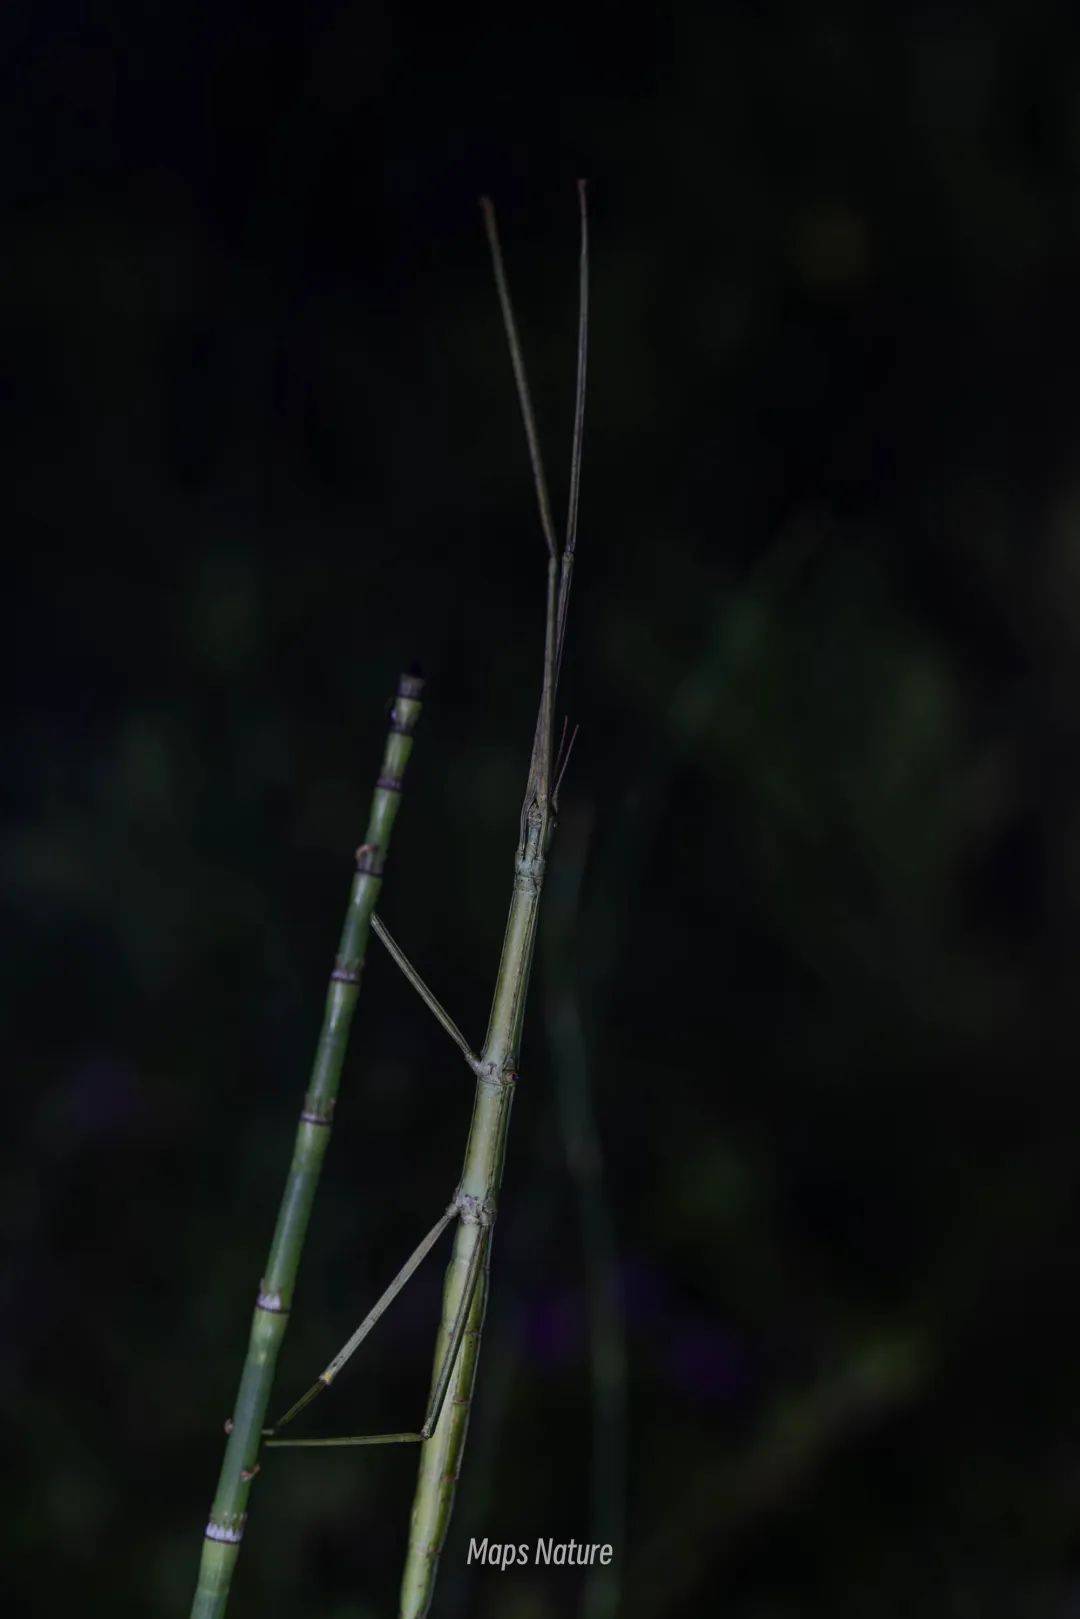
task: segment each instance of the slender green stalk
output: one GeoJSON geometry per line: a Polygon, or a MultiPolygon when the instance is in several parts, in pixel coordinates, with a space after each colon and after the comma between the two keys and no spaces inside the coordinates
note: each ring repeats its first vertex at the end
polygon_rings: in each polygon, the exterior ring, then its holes
{"type": "Polygon", "coordinates": [[[356,871],[327,995],[324,1019],[266,1268],[257,1295],[247,1353],[234,1408],[220,1477],[207,1526],[191,1619],[218,1619],[224,1612],[242,1537],[251,1482],[258,1470],[258,1454],[277,1358],[286,1328],[304,1238],[330,1131],[350,1025],[358,996],[372,913],[377,899],[415,727],[421,709],[422,679],[407,673],[400,680],[364,842],[357,851],[356,871]]]}
{"type": "Polygon", "coordinates": [[[582,439],[586,347],[588,254],[584,184],[579,187],[581,214],[580,303],[577,385],[572,458],[570,510],[562,556],[558,556],[533,413],[492,208],[485,200],[484,209],[497,286],[532,464],[541,522],[548,551],[544,665],[541,699],[522,814],[509,911],[487,1033],[477,1066],[477,1082],[462,1175],[457,1195],[460,1218],[444,1289],[442,1318],[436,1348],[431,1411],[444,1399],[434,1430],[422,1447],[400,1603],[401,1619],[420,1619],[430,1608],[439,1558],[449,1522],[465,1441],[487,1296],[492,1232],[501,1182],[547,854],[554,827],[559,764],[553,757],[553,707],[563,646],[575,542],[582,439]],[[458,1335],[462,1346],[454,1359],[452,1351],[458,1335]],[[443,1388],[448,1358],[451,1370],[443,1388]]]}

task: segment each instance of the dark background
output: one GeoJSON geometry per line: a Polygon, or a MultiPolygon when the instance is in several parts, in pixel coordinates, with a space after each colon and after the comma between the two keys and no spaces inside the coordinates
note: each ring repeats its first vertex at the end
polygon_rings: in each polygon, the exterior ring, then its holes
{"type": "MultiPolygon", "coordinates": [[[[626,1614],[1048,1616],[1080,1614],[1078,1063],[1080,1056],[1080,27],[1072,7],[823,5],[459,16],[352,6],[6,6],[0,159],[8,215],[0,290],[8,587],[4,979],[9,1158],[2,1178],[5,1612],[184,1615],[236,1380],[397,671],[418,658],[430,680],[381,911],[475,1042],[481,1038],[502,929],[539,672],[543,552],[475,198],[495,196],[556,490],[565,488],[572,394],[577,174],[592,180],[594,324],[581,540],[563,703],[582,728],[567,784],[514,1120],[473,1428],[435,1612],[447,1618],[626,1614]],[[616,1538],[615,1583],[465,1567],[467,1536],[616,1538]],[[604,1173],[589,1174],[591,1109],[604,1173]]],[[[438,1029],[374,944],[274,1407],[309,1383],[447,1200],[459,1169],[472,1082],[438,1029]]],[[[235,1615],[368,1619],[393,1613],[416,1456],[403,1450],[267,1456],[233,1593],[235,1615]]],[[[423,1409],[441,1265],[430,1263],[311,1420],[312,1432],[410,1426],[423,1409]]]]}

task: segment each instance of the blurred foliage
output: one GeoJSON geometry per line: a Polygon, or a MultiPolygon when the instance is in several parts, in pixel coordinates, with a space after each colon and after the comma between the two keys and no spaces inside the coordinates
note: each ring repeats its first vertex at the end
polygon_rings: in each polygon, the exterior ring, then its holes
{"type": "MultiPolygon", "coordinates": [[[[0,306],[9,527],[17,574],[8,626],[4,972],[12,1147],[0,1186],[6,1242],[2,1394],[8,1454],[6,1608],[18,1613],[183,1614],[384,722],[398,669],[419,658],[431,684],[383,905],[389,925],[475,1040],[499,945],[537,682],[543,558],[474,198],[495,195],[556,484],[566,476],[573,360],[574,176],[594,181],[594,340],[580,557],[565,701],[582,727],[564,798],[594,815],[575,952],[629,1358],[627,1543],[619,1551],[626,1619],[719,1609],[740,1619],[924,1613],[1064,1619],[1080,1610],[1076,988],[1080,951],[1080,412],[1075,377],[1080,239],[1080,22],[1062,5],[866,8],[832,3],[588,16],[421,24],[374,8],[9,8],[3,163],[10,222],[0,306]]],[[[591,1537],[587,1274],[537,993],[515,1117],[474,1427],[440,1595],[442,1615],[537,1619],[577,1609],[576,1573],[467,1569],[467,1538],[591,1537]]],[[[279,1383],[285,1400],[342,1341],[455,1184],[469,1101],[468,1077],[387,961],[373,957],[279,1383]]],[[[371,1619],[392,1613],[415,1465],[406,1452],[275,1457],[256,1486],[235,1614],[371,1619]]],[[[414,1422],[423,1402],[440,1279],[421,1273],[366,1349],[367,1385],[342,1380],[328,1428],[414,1422]]]]}

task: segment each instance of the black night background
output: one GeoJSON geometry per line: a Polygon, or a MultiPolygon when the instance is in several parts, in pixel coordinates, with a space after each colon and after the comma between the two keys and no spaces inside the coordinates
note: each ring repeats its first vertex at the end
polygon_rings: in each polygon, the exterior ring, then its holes
{"type": "MultiPolygon", "coordinates": [[[[7,575],[3,983],[7,1106],[1,1392],[7,1461],[2,1601],[6,1613],[183,1617],[397,673],[416,659],[429,680],[380,911],[474,1042],[481,1040],[503,927],[539,679],[544,553],[476,199],[495,198],[559,514],[564,507],[573,388],[577,176],[591,181],[593,326],[581,528],[562,708],[581,728],[566,784],[509,1148],[473,1422],[435,1609],[438,1619],[670,1616],[1071,1619],[1080,1605],[1080,22],[1064,5],[749,5],[462,16],[340,3],[284,8],[9,4],[3,12],[1,363],[7,575]],[[579,1571],[468,1566],[467,1540],[603,1539],[616,1534],[615,1587],[589,1588],[579,1571]]],[[[374,941],[273,1406],[288,1404],[339,1347],[455,1187],[473,1086],[451,1046],[374,941]]],[[[417,1458],[407,1448],[266,1454],[231,1599],[235,1619],[384,1619],[394,1608],[417,1458]]],[[[443,1257],[418,1274],[310,1423],[322,1433],[412,1426],[422,1413],[443,1257]]]]}

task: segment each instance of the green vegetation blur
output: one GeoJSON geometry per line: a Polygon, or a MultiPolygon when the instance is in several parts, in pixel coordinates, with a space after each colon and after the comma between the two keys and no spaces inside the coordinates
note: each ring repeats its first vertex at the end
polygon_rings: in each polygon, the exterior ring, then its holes
{"type": "MultiPolygon", "coordinates": [[[[435,1610],[439,1619],[928,1617],[1066,1619],[1080,1612],[1080,1036],[1080,391],[1080,20],[1060,5],[876,8],[826,4],[584,14],[564,33],[549,14],[438,25],[363,6],[11,10],[2,166],[9,209],[1,293],[9,587],[3,969],[9,1147],[0,1182],[6,1252],[0,1390],[7,1455],[2,1604],[13,1615],[183,1616],[397,673],[416,659],[430,681],[380,912],[474,1044],[481,1039],[504,920],[539,677],[544,555],[476,199],[495,197],[558,508],[564,503],[573,398],[577,174],[592,181],[593,333],[579,558],[561,705],[578,724],[515,1110],[472,1429],[435,1610]],[[468,1538],[617,1540],[612,1573],[468,1565],[468,1538]]],[[[472,1088],[455,1051],[374,941],[274,1403],[289,1405],[342,1343],[455,1189],[472,1088]]],[[[233,1593],[235,1619],[390,1619],[403,1555],[416,1455],[400,1449],[265,1454],[233,1593]]],[[[424,1411],[443,1253],[409,1287],[309,1422],[311,1433],[413,1428],[424,1411]]]]}

